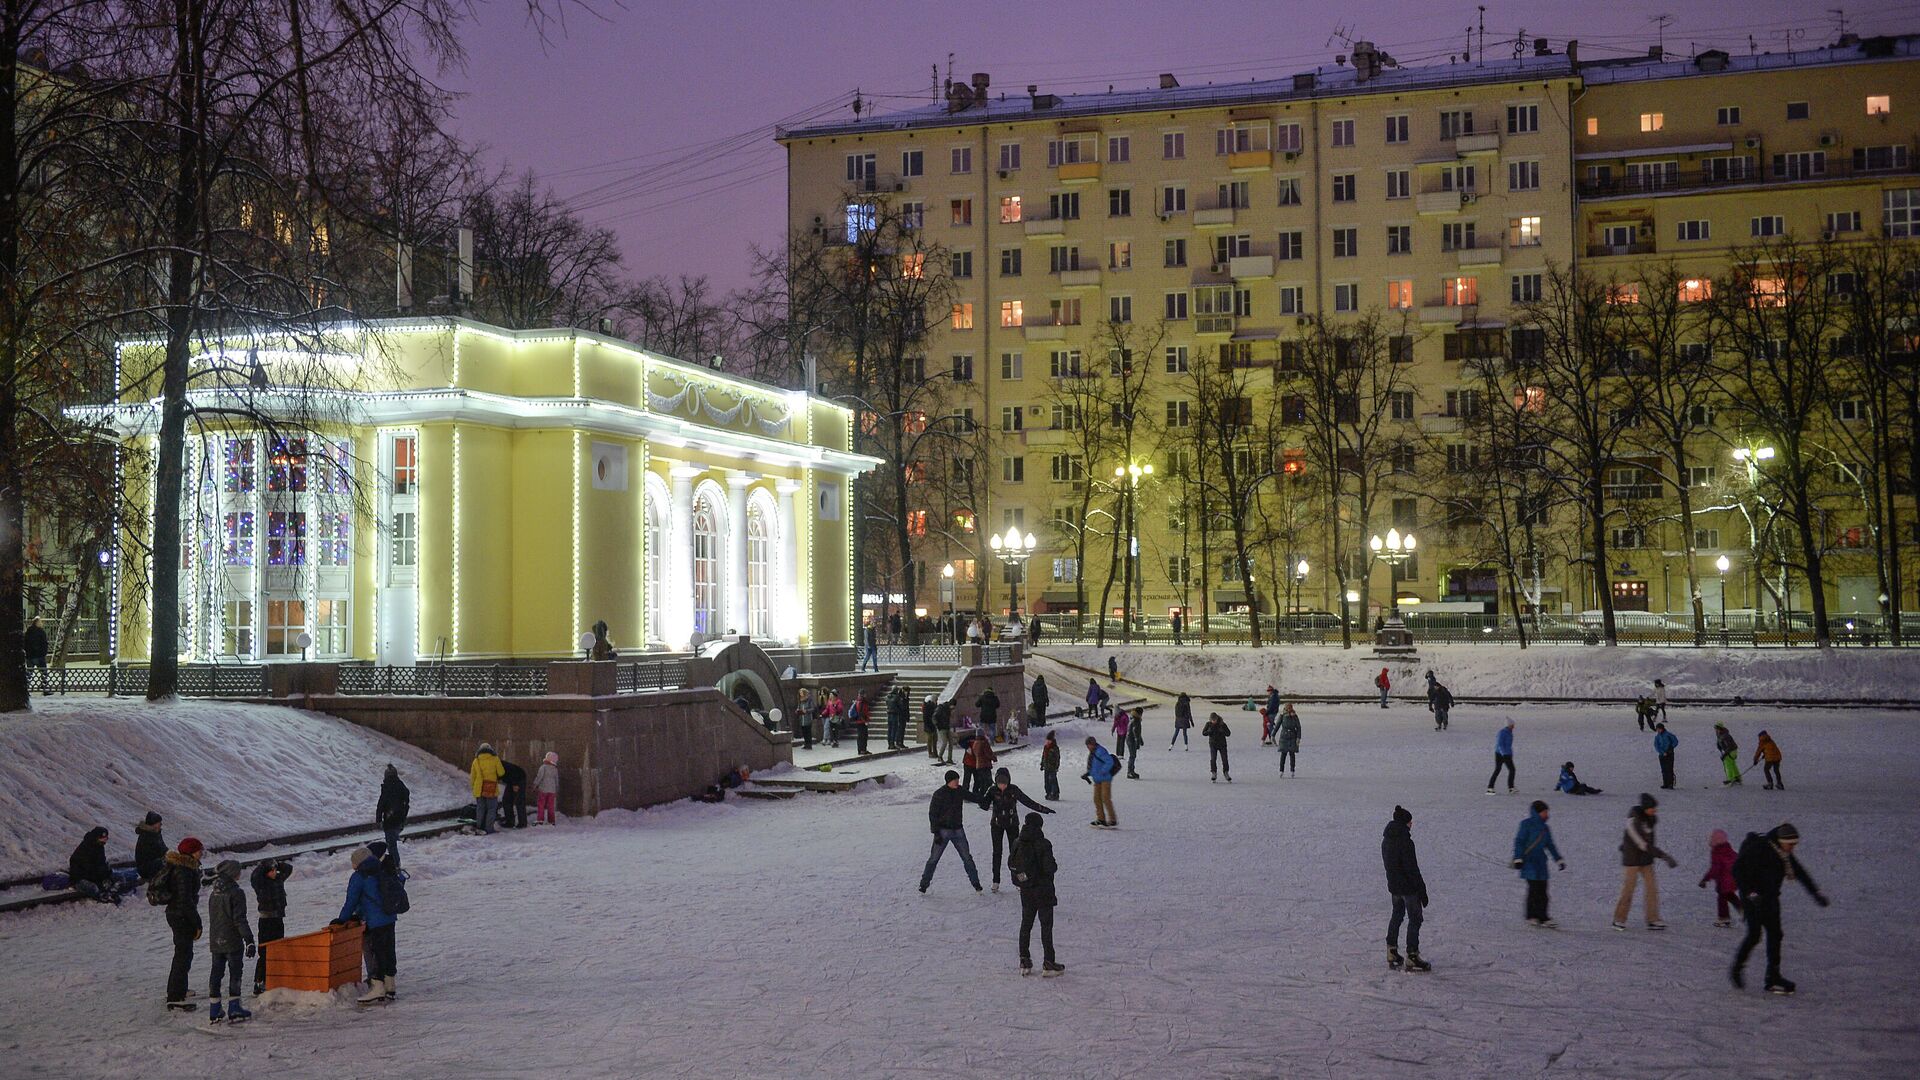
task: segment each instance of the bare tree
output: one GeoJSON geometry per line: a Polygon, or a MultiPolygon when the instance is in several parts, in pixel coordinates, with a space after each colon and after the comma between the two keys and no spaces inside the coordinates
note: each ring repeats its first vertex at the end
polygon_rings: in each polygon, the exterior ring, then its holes
{"type": "Polygon", "coordinates": [[[519,329],[559,325],[598,328],[602,319],[621,309],[624,299],[616,272],[621,259],[613,231],[588,225],[528,171],[512,182],[493,185],[469,195],[465,215],[474,230],[475,278],[474,311],[489,321],[519,329]]]}
{"type": "Polygon", "coordinates": [[[1255,582],[1255,539],[1252,528],[1262,490],[1277,474],[1271,395],[1256,394],[1249,375],[1253,367],[1232,351],[1192,357],[1188,382],[1194,403],[1196,444],[1206,463],[1196,478],[1203,491],[1203,530],[1223,520],[1229,531],[1233,556],[1232,575],[1243,588],[1248,607],[1250,645],[1261,645],[1260,595],[1255,582]]]}

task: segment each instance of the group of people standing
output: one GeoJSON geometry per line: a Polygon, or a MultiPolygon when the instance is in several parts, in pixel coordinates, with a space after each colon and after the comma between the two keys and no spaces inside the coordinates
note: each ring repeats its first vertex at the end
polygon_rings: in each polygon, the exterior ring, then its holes
{"type": "MultiPolygon", "coordinates": [[[[474,804],[474,823],[480,833],[490,835],[497,831],[495,827],[521,829],[529,826],[527,810],[528,778],[522,767],[501,757],[490,743],[482,741],[470,765],[470,783],[474,804]]],[[[549,751],[534,775],[532,788],[536,795],[535,825],[557,825],[556,807],[560,781],[558,753],[549,751]]]]}

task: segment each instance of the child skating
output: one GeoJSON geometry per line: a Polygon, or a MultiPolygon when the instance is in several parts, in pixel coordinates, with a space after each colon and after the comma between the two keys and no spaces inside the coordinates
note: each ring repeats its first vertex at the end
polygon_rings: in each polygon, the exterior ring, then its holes
{"type": "Polygon", "coordinates": [[[1710,835],[1710,860],[1708,868],[1698,884],[1703,889],[1711,883],[1715,889],[1716,909],[1715,927],[1732,928],[1731,910],[1739,908],[1740,903],[1733,874],[1736,853],[1725,830],[1715,828],[1710,835]]]}
{"type": "Polygon", "coordinates": [[[1726,778],[1723,784],[1732,785],[1741,784],[1741,771],[1738,761],[1738,746],[1724,723],[1715,723],[1715,745],[1720,754],[1726,778]]]}

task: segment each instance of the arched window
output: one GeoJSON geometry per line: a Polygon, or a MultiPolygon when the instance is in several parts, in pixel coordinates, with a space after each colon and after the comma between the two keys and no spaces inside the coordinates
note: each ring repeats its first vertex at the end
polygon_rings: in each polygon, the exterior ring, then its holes
{"type": "Polygon", "coordinates": [[[709,636],[720,633],[724,628],[719,625],[720,619],[722,540],[720,530],[720,514],[711,496],[704,494],[695,502],[692,515],[693,571],[693,628],[696,633],[709,636]]]}
{"type": "Polygon", "coordinates": [[[665,504],[648,485],[645,495],[645,615],[648,638],[653,641],[664,641],[665,631],[663,602],[666,594],[665,565],[667,561],[666,541],[667,531],[665,504]]]}
{"type": "Polygon", "coordinates": [[[773,570],[772,527],[764,498],[756,498],[748,504],[746,525],[747,563],[747,608],[748,634],[757,639],[771,639],[773,635],[771,613],[771,587],[773,570]]]}

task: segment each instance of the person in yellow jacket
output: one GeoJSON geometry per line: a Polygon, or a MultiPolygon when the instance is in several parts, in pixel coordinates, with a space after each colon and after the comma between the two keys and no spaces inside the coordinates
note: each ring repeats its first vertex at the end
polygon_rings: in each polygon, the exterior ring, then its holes
{"type": "Polygon", "coordinates": [[[1782,752],[1776,743],[1764,729],[1758,735],[1756,748],[1752,763],[1764,762],[1763,774],[1766,780],[1765,790],[1785,789],[1780,769],[1782,752]]]}
{"type": "Polygon", "coordinates": [[[490,743],[482,743],[470,767],[471,790],[475,800],[475,821],[480,830],[486,834],[494,833],[493,821],[498,802],[500,783],[504,776],[503,765],[490,743]]]}

